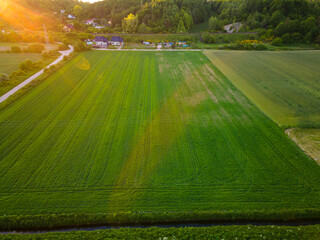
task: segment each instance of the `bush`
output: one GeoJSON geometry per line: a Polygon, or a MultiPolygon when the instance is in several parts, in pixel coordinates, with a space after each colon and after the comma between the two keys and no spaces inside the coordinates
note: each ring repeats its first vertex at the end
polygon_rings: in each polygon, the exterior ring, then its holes
{"type": "Polygon", "coordinates": [[[258,43],[260,44],[256,44],[255,46],[255,50],[268,50],[268,47],[264,44],[258,43]]]}
{"type": "Polygon", "coordinates": [[[42,54],[42,57],[45,58],[50,58],[51,56],[49,52],[48,51],[44,51],[42,54]]]}
{"type": "Polygon", "coordinates": [[[281,37],[283,41],[283,43],[287,43],[286,44],[293,42],[292,41],[291,37],[289,33],[285,33],[287,34],[282,35],[282,37],[281,37]]]}
{"type": "Polygon", "coordinates": [[[35,68],[35,64],[29,59],[28,59],[24,62],[20,63],[19,67],[21,70],[26,72],[34,69],[35,68]]]}
{"type": "Polygon", "coordinates": [[[303,37],[300,33],[294,32],[296,33],[292,33],[291,36],[295,43],[296,42],[302,42],[300,41],[304,38],[303,37]]]}
{"type": "Polygon", "coordinates": [[[204,34],[202,37],[204,43],[208,43],[211,44],[215,43],[215,39],[213,35],[208,34],[204,34]]]}
{"type": "Polygon", "coordinates": [[[69,48],[67,44],[63,43],[64,44],[59,44],[58,47],[58,51],[62,51],[70,49],[69,48]]]}
{"type": "Polygon", "coordinates": [[[7,81],[8,79],[9,81],[9,76],[8,75],[4,73],[0,73],[0,83],[3,82],[7,81]]]}
{"type": "Polygon", "coordinates": [[[44,45],[43,45],[39,43],[31,43],[33,44],[29,44],[25,51],[29,53],[43,53],[41,52],[45,50],[45,49],[44,45]]]}
{"type": "Polygon", "coordinates": [[[11,46],[11,53],[21,53],[22,51],[22,49],[18,46],[11,46]]]}
{"type": "Polygon", "coordinates": [[[284,43],[283,42],[282,38],[278,37],[274,39],[271,43],[271,45],[276,46],[280,46],[284,43]]]}
{"type": "Polygon", "coordinates": [[[58,55],[59,55],[57,51],[51,50],[49,51],[45,51],[42,53],[42,57],[45,58],[52,58],[57,56],[58,55]]]}
{"type": "Polygon", "coordinates": [[[88,46],[84,43],[80,41],[75,45],[74,50],[77,52],[87,51],[91,49],[91,46],[88,46]]]}

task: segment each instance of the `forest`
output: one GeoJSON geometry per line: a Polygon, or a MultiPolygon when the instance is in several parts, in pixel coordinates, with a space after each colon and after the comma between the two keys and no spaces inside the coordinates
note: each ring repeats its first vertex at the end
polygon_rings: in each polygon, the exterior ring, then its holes
{"type": "Polygon", "coordinates": [[[196,0],[108,0],[97,2],[92,4],[73,0],[10,0],[25,7],[41,13],[42,18],[38,17],[34,25],[32,30],[43,30],[43,25],[41,20],[47,20],[47,28],[52,31],[63,31],[63,26],[68,23],[73,25],[76,32],[99,33],[187,33],[196,25],[208,21],[208,27],[205,32],[224,32],[224,26],[236,22],[241,23],[240,32],[258,32],[262,40],[274,41],[274,45],[297,43],[320,43],[320,2],[316,0],[242,0],[218,1],[196,0]],[[104,27],[98,30],[90,25],[85,24],[86,19],[92,19],[104,27]],[[73,14],[76,18],[71,20],[67,18],[67,14],[73,14]],[[60,13],[61,9],[65,11],[64,15],[60,13]]]}

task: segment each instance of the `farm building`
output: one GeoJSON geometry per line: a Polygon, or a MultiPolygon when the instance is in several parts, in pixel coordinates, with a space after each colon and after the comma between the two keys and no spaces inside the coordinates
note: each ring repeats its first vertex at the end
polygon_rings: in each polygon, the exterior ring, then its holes
{"type": "Polygon", "coordinates": [[[118,36],[113,36],[112,38],[111,36],[111,41],[109,41],[109,44],[112,45],[117,45],[118,46],[123,45],[123,38],[121,38],[118,36]]]}
{"type": "Polygon", "coordinates": [[[107,47],[108,45],[108,41],[106,37],[102,36],[96,36],[94,41],[97,46],[102,47],[107,47]]]}

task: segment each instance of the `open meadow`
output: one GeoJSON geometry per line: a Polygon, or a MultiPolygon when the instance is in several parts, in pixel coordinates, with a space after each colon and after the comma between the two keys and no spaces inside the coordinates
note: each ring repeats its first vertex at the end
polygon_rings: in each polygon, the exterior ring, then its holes
{"type": "Polygon", "coordinates": [[[281,126],[320,127],[320,51],[295,51],[269,52],[247,51],[206,51],[205,53],[215,66],[224,73],[227,78],[264,112],[277,123],[281,126]]]}
{"type": "MultiPolygon", "coordinates": [[[[0,51],[5,51],[10,50],[12,46],[18,46],[22,48],[28,47],[27,46],[31,43],[15,42],[0,42],[0,51]]],[[[45,43],[47,44],[42,44],[45,46],[46,50],[57,50],[58,46],[57,44],[53,43],[45,43]]]]}
{"type": "Polygon", "coordinates": [[[42,59],[42,55],[38,53],[0,53],[1,62],[0,63],[0,73],[4,73],[9,74],[14,71],[19,69],[19,64],[26,61],[26,59],[30,59],[32,61],[38,61],[42,59]]]}
{"type": "Polygon", "coordinates": [[[125,212],[142,212],[152,214],[154,220],[160,219],[163,213],[170,213],[206,211],[243,211],[252,217],[251,211],[257,211],[260,218],[273,217],[268,212],[281,211],[286,219],[286,211],[301,211],[320,208],[320,167],[308,157],[283,133],[281,129],[244,96],[201,52],[121,52],[91,51],[80,54],[39,85],[11,104],[0,111],[0,215],[70,214],[90,213],[95,214],[125,212]]]}

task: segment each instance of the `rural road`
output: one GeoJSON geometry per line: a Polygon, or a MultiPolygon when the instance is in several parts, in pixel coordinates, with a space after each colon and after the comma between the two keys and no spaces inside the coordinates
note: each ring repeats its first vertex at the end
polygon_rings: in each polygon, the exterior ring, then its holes
{"type": "Polygon", "coordinates": [[[122,49],[124,48],[120,49],[121,48],[117,49],[111,49],[101,48],[97,48],[92,50],[101,51],[201,51],[201,49],[158,49],[160,48],[156,49],[122,49]]]}
{"type": "MultiPolygon", "coordinates": [[[[0,103],[4,101],[19,90],[24,87],[29,83],[44,73],[44,68],[38,72],[27,79],[15,87],[5,94],[0,97],[0,103]]],[[[63,60],[63,57],[66,56],[70,55],[73,52],[74,48],[73,46],[69,45],[69,48],[71,49],[64,51],[58,51],[62,54],[57,59],[47,66],[46,67],[46,68],[56,64],[63,60]]]]}

